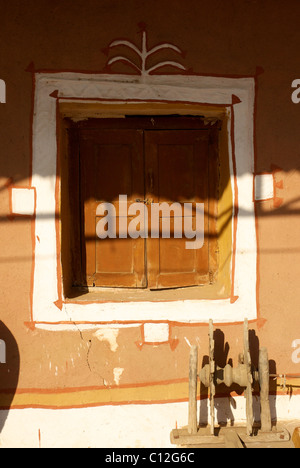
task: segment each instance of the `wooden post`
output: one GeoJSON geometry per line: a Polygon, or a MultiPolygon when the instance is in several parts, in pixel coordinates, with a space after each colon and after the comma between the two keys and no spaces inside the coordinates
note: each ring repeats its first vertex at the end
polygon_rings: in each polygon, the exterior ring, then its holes
{"type": "Polygon", "coordinates": [[[248,320],[246,317],[244,320],[244,364],[246,368],[247,374],[247,385],[245,390],[246,406],[246,415],[247,423],[246,427],[247,435],[252,435],[253,431],[253,424],[254,420],[253,411],[253,403],[252,388],[253,378],[251,372],[251,358],[249,344],[249,335],[248,320]]]}
{"type": "Polygon", "coordinates": [[[269,394],[269,366],[268,353],[267,348],[261,348],[259,351],[259,371],[260,393],[261,419],[261,430],[264,432],[269,432],[272,430],[271,415],[270,411],[269,394]]]}
{"type": "Polygon", "coordinates": [[[210,410],[211,422],[210,429],[211,435],[214,435],[215,417],[215,412],[214,414],[215,408],[214,400],[215,394],[215,373],[216,369],[214,355],[215,348],[214,331],[213,322],[211,318],[209,321],[209,377],[210,399],[210,410]]]}
{"type": "Polygon", "coordinates": [[[188,422],[188,434],[196,434],[198,426],[197,421],[197,381],[198,359],[198,346],[192,346],[190,351],[189,372],[189,399],[188,422]]]}

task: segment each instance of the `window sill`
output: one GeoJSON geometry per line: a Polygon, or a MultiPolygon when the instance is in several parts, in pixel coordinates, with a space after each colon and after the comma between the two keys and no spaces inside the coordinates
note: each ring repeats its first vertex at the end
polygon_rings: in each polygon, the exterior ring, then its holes
{"type": "Polygon", "coordinates": [[[224,291],[225,288],[216,283],[211,285],[180,288],[176,288],[160,290],[116,288],[104,288],[98,287],[92,288],[74,287],[65,299],[66,303],[78,302],[83,303],[89,303],[93,302],[97,303],[114,302],[159,302],[170,301],[218,299],[226,299],[230,297],[230,293],[228,291],[224,291]]]}

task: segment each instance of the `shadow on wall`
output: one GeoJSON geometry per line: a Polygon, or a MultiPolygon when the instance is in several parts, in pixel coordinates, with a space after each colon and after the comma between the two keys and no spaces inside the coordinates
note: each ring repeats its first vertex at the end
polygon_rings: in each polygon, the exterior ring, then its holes
{"type": "Polygon", "coordinates": [[[2,321],[0,321],[0,384],[1,388],[6,390],[0,390],[0,434],[4,426],[18,385],[20,365],[20,357],[18,345],[14,337],[10,331],[2,321]]]}

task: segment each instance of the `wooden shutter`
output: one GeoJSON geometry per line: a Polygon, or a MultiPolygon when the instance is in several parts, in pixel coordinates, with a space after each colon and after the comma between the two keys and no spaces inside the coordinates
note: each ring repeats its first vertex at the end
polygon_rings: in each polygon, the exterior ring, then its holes
{"type": "MultiPolygon", "coordinates": [[[[147,131],[145,135],[146,189],[146,197],[156,203],[166,202],[170,204],[177,202],[181,204],[183,214],[183,203],[204,203],[205,216],[204,221],[204,244],[202,248],[195,250],[187,250],[185,244],[187,240],[184,236],[180,239],[171,238],[167,239],[160,238],[154,239],[149,237],[147,244],[147,257],[148,287],[153,289],[190,286],[208,283],[210,278],[209,245],[210,218],[209,213],[213,211],[210,206],[210,177],[216,177],[216,173],[210,174],[209,148],[210,132],[198,130],[168,130],[166,131],[147,131]]],[[[171,211],[171,230],[176,220],[171,211]]],[[[160,213],[160,235],[163,220],[160,213]]],[[[195,229],[195,211],[192,215],[195,229]]],[[[216,200],[212,198],[211,203],[216,204],[216,200]]]]}
{"type": "MultiPolygon", "coordinates": [[[[84,281],[77,280],[77,284],[104,287],[142,288],[159,289],[200,285],[212,282],[217,271],[217,230],[218,144],[218,129],[176,129],[177,118],[164,118],[161,129],[151,129],[153,123],[123,119],[118,123],[112,119],[108,122],[102,121],[79,127],[79,163],[81,212],[81,261],[84,281]],[[203,203],[205,212],[204,221],[204,244],[200,249],[190,250],[186,248],[186,242],[192,242],[184,236],[175,239],[172,232],[178,220],[172,211],[170,220],[171,236],[167,240],[161,237],[164,220],[160,211],[159,224],[159,238],[152,238],[151,211],[151,203],[180,203],[182,216],[184,203],[203,203]],[[120,233],[118,229],[120,218],[119,195],[127,195],[129,205],[139,200],[147,200],[149,230],[147,239],[120,238],[120,233]],[[104,219],[104,215],[97,216],[97,207],[102,203],[112,203],[116,211],[116,238],[99,239],[96,231],[98,222],[104,219]],[[169,121],[169,129],[165,129],[169,121]]],[[[190,220],[195,230],[195,210],[192,211],[190,220]]],[[[128,217],[127,226],[134,217],[128,217]]]]}
{"type": "Polygon", "coordinates": [[[125,287],[146,287],[145,262],[145,239],[119,238],[119,223],[120,219],[119,200],[119,195],[128,195],[128,206],[139,198],[144,199],[144,169],[143,146],[143,132],[139,130],[107,130],[86,128],[80,130],[80,162],[81,184],[81,198],[84,208],[84,230],[84,238],[82,243],[87,286],[125,287]],[[116,211],[116,238],[99,239],[96,232],[97,223],[101,220],[101,216],[96,216],[98,204],[105,202],[112,203],[116,211]]]}

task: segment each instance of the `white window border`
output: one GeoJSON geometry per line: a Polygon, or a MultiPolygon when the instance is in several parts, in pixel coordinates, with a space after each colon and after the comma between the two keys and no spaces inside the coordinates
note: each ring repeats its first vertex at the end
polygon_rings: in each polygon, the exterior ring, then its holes
{"type": "Polygon", "coordinates": [[[85,324],[138,323],[150,321],[190,322],[203,323],[211,319],[219,323],[241,322],[246,317],[250,320],[257,320],[257,251],[253,177],[254,171],[254,116],[255,78],[229,78],[177,75],[140,77],[124,75],[84,74],[68,73],[36,73],[33,126],[32,185],[36,190],[36,204],[34,270],[32,298],[32,321],[38,326],[50,326],[75,322],[85,324]],[[60,297],[57,260],[56,203],[55,195],[58,181],[56,176],[57,152],[57,101],[55,97],[72,101],[85,100],[105,103],[144,102],[178,102],[204,104],[214,104],[227,106],[230,118],[228,123],[231,182],[234,198],[238,203],[238,212],[237,217],[234,286],[235,302],[229,299],[209,300],[187,300],[168,302],[97,303],[74,303],[66,302],[60,297]]]}

